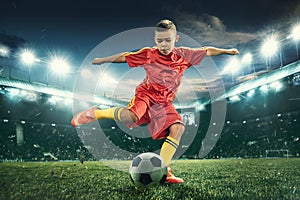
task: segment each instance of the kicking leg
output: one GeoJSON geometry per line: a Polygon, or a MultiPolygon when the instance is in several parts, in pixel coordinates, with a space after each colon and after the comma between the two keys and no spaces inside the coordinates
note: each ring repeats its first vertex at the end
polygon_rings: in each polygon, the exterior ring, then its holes
{"type": "Polygon", "coordinates": [[[133,123],[137,121],[138,119],[135,114],[126,108],[116,107],[111,108],[102,110],[96,107],[93,107],[89,109],[78,113],[74,116],[71,122],[72,126],[80,126],[80,125],[89,123],[94,122],[98,120],[105,119],[111,119],[116,121],[120,121],[124,123],[133,123]]]}

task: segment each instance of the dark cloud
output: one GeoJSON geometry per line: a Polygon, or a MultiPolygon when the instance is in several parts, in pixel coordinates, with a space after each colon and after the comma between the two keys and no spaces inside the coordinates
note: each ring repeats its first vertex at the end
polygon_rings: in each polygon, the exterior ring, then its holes
{"type": "Polygon", "coordinates": [[[242,44],[255,39],[257,35],[245,32],[238,32],[228,31],[226,26],[218,16],[213,16],[206,14],[198,16],[195,14],[191,14],[180,12],[178,14],[178,19],[177,23],[181,31],[186,34],[198,41],[200,44],[205,45],[223,46],[228,47],[235,47],[239,44],[242,44]]]}

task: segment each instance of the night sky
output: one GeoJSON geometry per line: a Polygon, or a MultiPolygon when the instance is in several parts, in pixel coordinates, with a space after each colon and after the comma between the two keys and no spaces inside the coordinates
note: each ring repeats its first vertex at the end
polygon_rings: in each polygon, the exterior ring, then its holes
{"type": "Polygon", "coordinates": [[[159,0],[147,1],[97,1],[93,0],[65,1],[48,0],[44,1],[27,1],[3,0],[0,4],[0,33],[17,36],[26,40],[26,45],[38,50],[41,57],[45,56],[45,52],[58,50],[69,54],[73,65],[79,66],[85,58],[98,44],[115,35],[131,29],[154,26],[159,19],[168,18],[174,21],[177,26],[178,31],[187,35],[202,45],[230,48],[238,47],[242,56],[245,51],[250,51],[254,54],[258,53],[259,46],[264,37],[269,33],[278,32],[281,36],[291,29],[292,24],[298,23],[300,14],[300,1],[294,0],[256,0],[248,1],[234,0],[220,1],[212,0],[208,1],[196,0],[169,0],[163,1],[159,0]]]}
{"type": "MultiPolygon", "coordinates": [[[[200,30],[197,36],[192,34],[191,28],[197,28],[197,23],[203,23],[209,27],[210,31],[219,30],[226,33],[228,32],[234,34],[238,32],[244,34],[244,41],[251,39],[259,33],[267,30],[281,23],[290,23],[300,16],[300,0],[274,0],[262,1],[258,0],[246,1],[233,0],[223,1],[219,1],[213,0],[209,1],[189,0],[181,1],[177,0],[171,1],[170,0],[164,1],[157,0],[151,1],[97,1],[93,0],[65,1],[23,1],[5,0],[0,2],[0,32],[4,32],[22,37],[38,46],[75,48],[79,52],[83,53],[88,51],[104,39],[120,32],[135,28],[154,26],[159,19],[166,18],[172,19],[177,25],[179,31],[197,38],[202,33],[200,30]]],[[[205,45],[221,45],[220,41],[214,43],[212,39],[207,39],[201,38],[202,40],[212,42],[205,45]]]]}

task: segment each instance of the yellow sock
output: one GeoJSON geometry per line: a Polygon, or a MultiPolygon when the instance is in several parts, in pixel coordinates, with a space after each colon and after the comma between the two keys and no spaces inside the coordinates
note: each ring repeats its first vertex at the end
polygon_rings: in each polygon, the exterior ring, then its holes
{"type": "Polygon", "coordinates": [[[169,164],[173,156],[174,155],[179,144],[179,142],[173,138],[169,136],[168,136],[163,144],[161,148],[160,155],[164,160],[166,165],[170,165],[169,164]]]}
{"type": "Polygon", "coordinates": [[[113,107],[108,109],[102,110],[98,109],[94,111],[95,116],[97,120],[104,119],[111,119],[119,121],[121,121],[120,118],[121,111],[124,109],[120,107],[113,107]]]}

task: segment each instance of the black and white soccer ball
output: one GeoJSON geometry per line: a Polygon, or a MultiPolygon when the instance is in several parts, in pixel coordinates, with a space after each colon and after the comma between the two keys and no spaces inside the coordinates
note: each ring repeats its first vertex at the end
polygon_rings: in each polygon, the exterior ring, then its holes
{"type": "Polygon", "coordinates": [[[158,155],[154,153],[148,152],[140,154],[134,158],[131,164],[129,169],[130,177],[135,186],[140,187],[146,187],[153,186],[165,183],[165,182],[167,175],[167,167],[163,159],[158,155]]]}

